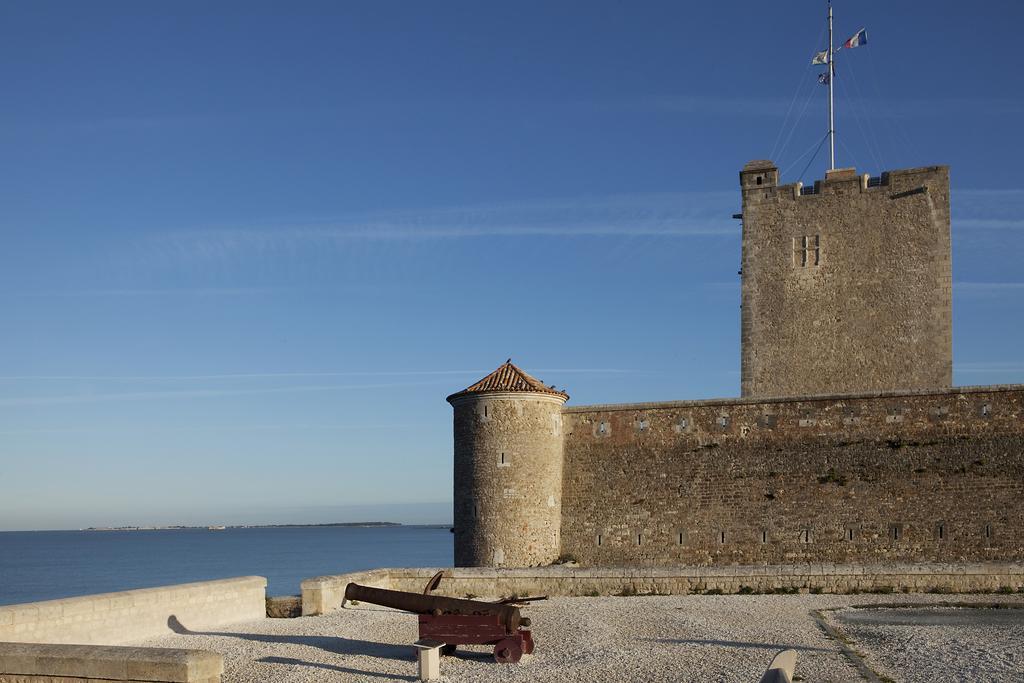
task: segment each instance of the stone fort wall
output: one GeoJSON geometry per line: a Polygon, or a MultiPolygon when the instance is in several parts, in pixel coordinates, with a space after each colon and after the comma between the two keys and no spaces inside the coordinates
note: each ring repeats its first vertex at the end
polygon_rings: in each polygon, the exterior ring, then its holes
{"type": "Polygon", "coordinates": [[[585,565],[741,565],[805,563],[972,562],[1021,561],[1024,552],[1024,385],[803,398],[741,399],[563,408],[564,450],[561,550],[585,565]]]}

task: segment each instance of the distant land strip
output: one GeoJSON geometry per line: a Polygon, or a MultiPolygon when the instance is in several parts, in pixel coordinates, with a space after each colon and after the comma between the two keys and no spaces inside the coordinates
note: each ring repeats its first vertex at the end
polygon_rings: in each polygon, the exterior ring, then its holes
{"type": "Polygon", "coordinates": [[[346,527],[368,528],[391,527],[448,528],[451,524],[421,524],[407,525],[394,522],[368,521],[366,522],[342,522],[311,524],[275,524],[253,525],[222,525],[196,526],[180,525],[158,526],[129,526],[107,527],[89,527],[80,530],[85,531],[127,531],[160,530],[188,530],[192,529],[209,530],[242,529],[291,528],[346,527]]]}

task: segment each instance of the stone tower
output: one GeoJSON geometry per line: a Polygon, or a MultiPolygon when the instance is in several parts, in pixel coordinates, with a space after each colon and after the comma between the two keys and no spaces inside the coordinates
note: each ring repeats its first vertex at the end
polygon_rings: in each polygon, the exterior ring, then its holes
{"type": "Polygon", "coordinates": [[[562,406],[569,395],[545,385],[509,362],[466,389],[446,398],[454,409],[454,494],[455,566],[534,566],[552,563],[560,554],[561,507],[563,463],[562,406]]]}
{"type": "Polygon", "coordinates": [[[948,166],[938,166],[892,171],[875,178],[857,175],[854,169],[836,169],[809,188],[799,184],[779,185],[779,171],[771,161],[752,161],[741,170],[742,211],[741,393],[756,397],[943,388],[952,384],[951,299],[951,259],[948,166]]]}

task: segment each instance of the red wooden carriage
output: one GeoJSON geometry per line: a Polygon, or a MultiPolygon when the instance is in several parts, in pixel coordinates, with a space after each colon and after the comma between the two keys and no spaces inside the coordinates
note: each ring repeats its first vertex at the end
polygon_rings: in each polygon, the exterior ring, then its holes
{"type": "Polygon", "coordinates": [[[531,631],[520,627],[509,633],[501,618],[495,615],[470,615],[442,614],[437,616],[429,614],[419,614],[419,638],[424,639],[428,638],[444,642],[442,654],[452,654],[458,645],[494,645],[494,659],[500,663],[517,663],[523,654],[533,654],[534,644],[531,631]]]}

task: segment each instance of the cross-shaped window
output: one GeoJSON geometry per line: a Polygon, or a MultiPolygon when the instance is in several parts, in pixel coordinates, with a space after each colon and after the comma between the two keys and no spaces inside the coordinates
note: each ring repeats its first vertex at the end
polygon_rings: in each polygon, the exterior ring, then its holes
{"type": "Polygon", "coordinates": [[[796,267],[818,266],[820,262],[820,235],[806,235],[793,238],[793,262],[796,267]]]}

